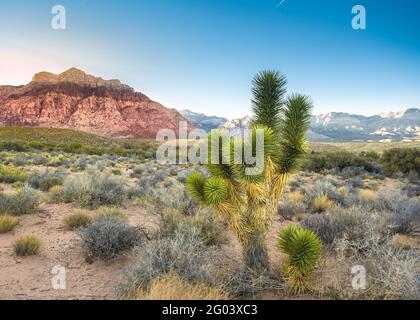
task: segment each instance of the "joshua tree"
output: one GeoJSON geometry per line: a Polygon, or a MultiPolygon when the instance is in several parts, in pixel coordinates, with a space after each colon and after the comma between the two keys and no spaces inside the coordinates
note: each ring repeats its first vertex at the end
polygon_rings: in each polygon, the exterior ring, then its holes
{"type": "Polygon", "coordinates": [[[310,119],[311,101],[307,96],[294,94],[285,99],[286,89],[286,78],[276,71],[263,71],[254,78],[252,91],[253,95],[252,103],[254,116],[251,130],[247,138],[236,139],[223,139],[216,150],[212,150],[214,140],[218,142],[223,134],[219,131],[212,131],[209,135],[209,154],[216,152],[220,159],[219,164],[208,163],[209,179],[205,178],[201,173],[196,172],[190,175],[187,180],[187,188],[192,197],[202,205],[210,207],[227,219],[230,227],[235,233],[243,246],[244,261],[247,267],[259,273],[267,272],[269,267],[266,243],[266,237],[275,214],[279,199],[288,181],[288,174],[298,169],[300,160],[306,151],[305,135],[308,128],[310,119]],[[255,155],[259,131],[264,133],[263,167],[260,174],[250,175],[248,169],[253,166],[246,164],[237,164],[233,160],[237,150],[234,146],[239,142],[241,146],[242,157],[247,145],[252,148],[253,156],[255,155]],[[229,156],[229,161],[225,161],[226,152],[229,156]]]}

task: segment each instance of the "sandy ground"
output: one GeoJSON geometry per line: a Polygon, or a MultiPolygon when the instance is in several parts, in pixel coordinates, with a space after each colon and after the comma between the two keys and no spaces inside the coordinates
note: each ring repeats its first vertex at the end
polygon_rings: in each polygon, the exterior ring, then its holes
{"type": "MultiPolygon", "coordinates": [[[[116,299],[114,290],[119,281],[120,272],[130,264],[130,259],[126,256],[108,261],[96,260],[92,262],[87,262],[75,232],[64,230],[62,223],[63,218],[74,211],[75,207],[69,204],[43,204],[40,213],[21,216],[19,225],[11,232],[0,235],[0,299],[116,299]],[[30,231],[39,236],[43,241],[42,249],[38,255],[29,257],[17,257],[13,251],[13,241],[19,236],[30,231]],[[51,282],[54,276],[52,270],[54,266],[61,266],[66,268],[66,290],[54,290],[51,282]]],[[[132,203],[127,203],[124,210],[128,214],[130,225],[145,226],[149,229],[156,225],[157,217],[132,203]]],[[[276,216],[272,231],[269,235],[269,253],[272,265],[275,269],[280,257],[275,245],[278,227],[282,224],[276,216]]],[[[237,258],[241,258],[242,247],[233,234],[228,233],[228,243],[224,249],[237,258]]]]}
{"type": "MultiPolygon", "coordinates": [[[[95,261],[91,263],[86,262],[81,247],[77,242],[78,237],[74,232],[64,230],[62,223],[63,217],[75,209],[70,205],[58,204],[60,205],[41,205],[42,212],[37,214],[21,216],[19,225],[12,231],[6,234],[0,235],[0,299],[115,299],[114,289],[118,282],[120,271],[130,263],[129,257],[123,257],[109,261],[95,261]],[[43,238],[43,246],[38,256],[26,257],[17,257],[13,251],[13,242],[18,236],[28,232],[32,232],[43,238]],[[52,268],[58,265],[66,268],[66,290],[53,290],[51,282],[53,277],[52,268]]],[[[148,214],[137,207],[128,205],[126,211],[129,216],[130,225],[137,225],[152,224],[154,217],[148,214]]]]}
{"type": "MultiPolygon", "coordinates": [[[[40,213],[19,217],[20,223],[13,231],[0,235],[0,299],[116,299],[114,290],[119,281],[119,273],[130,264],[130,259],[126,256],[108,261],[102,261],[86,262],[84,255],[76,234],[63,228],[62,221],[64,217],[74,211],[75,207],[69,204],[42,204],[40,213]],[[17,257],[13,251],[13,242],[19,236],[30,231],[43,238],[43,246],[38,256],[26,257],[17,257]],[[53,267],[58,265],[66,268],[66,290],[54,290],[51,283],[53,276],[52,271],[53,267]]],[[[127,202],[124,209],[128,215],[130,225],[137,226],[145,226],[149,229],[156,225],[157,217],[150,212],[140,208],[132,202],[127,202]]],[[[268,237],[268,246],[271,265],[273,273],[278,268],[281,255],[277,247],[277,232],[284,223],[280,218],[277,214],[268,237]]],[[[232,233],[228,233],[228,242],[223,249],[234,258],[240,259],[242,250],[241,245],[232,233]]],[[[395,181],[380,181],[380,188],[396,189],[395,181]]],[[[268,292],[263,299],[277,299],[286,298],[268,292]]],[[[3,185],[3,189],[9,188],[3,185]]]]}

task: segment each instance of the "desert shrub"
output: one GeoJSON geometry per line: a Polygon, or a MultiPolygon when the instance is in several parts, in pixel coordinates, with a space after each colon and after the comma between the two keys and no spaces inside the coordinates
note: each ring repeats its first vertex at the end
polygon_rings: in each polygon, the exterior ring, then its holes
{"type": "Polygon", "coordinates": [[[336,271],[335,273],[338,278],[338,291],[342,298],[351,299],[420,299],[420,270],[419,266],[420,256],[415,250],[407,250],[395,247],[391,238],[389,238],[384,241],[371,243],[369,249],[357,247],[358,244],[344,239],[337,242],[337,262],[335,263],[336,271]],[[347,284],[351,283],[353,275],[347,270],[351,270],[355,265],[360,265],[366,268],[367,277],[366,290],[354,290],[347,284]]]}
{"type": "Polygon", "coordinates": [[[14,157],[13,164],[16,166],[24,166],[30,162],[30,157],[28,155],[24,154],[20,155],[18,155],[15,159],[14,157]]]}
{"type": "Polygon", "coordinates": [[[420,177],[419,177],[420,175],[416,172],[417,171],[413,169],[411,170],[410,170],[407,176],[407,179],[409,182],[410,183],[416,184],[420,182],[420,177]]]}
{"type": "Polygon", "coordinates": [[[203,283],[192,284],[183,279],[175,273],[172,273],[155,279],[151,282],[150,287],[146,290],[139,290],[131,295],[129,298],[137,300],[227,300],[231,299],[228,293],[219,288],[213,288],[203,283]]]}
{"type": "Polygon", "coordinates": [[[122,172],[121,169],[113,169],[112,172],[112,174],[120,176],[121,174],[122,176],[122,172]]]}
{"type": "Polygon", "coordinates": [[[92,222],[92,217],[86,212],[82,210],[77,210],[77,211],[71,214],[66,216],[63,220],[63,223],[65,227],[65,229],[70,230],[74,230],[81,227],[85,227],[86,226],[92,222]]]}
{"type": "Polygon", "coordinates": [[[402,187],[402,193],[408,196],[409,197],[420,197],[420,184],[418,183],[414,184],[410,183],[408,183],[402,187]]]}
{"type": "Polygon", "coordinates": [[[142,193],[138,187],[130,187],[126,189],[126,197],[131,200],[134,199],[141,197],[142,193]]]}
{"type": "Polygon", "coordinates": [[[220,252],[213,249],[215,247],[206,247],[195,228],[189,228],[184,225],[180,225],[171,238],[160,239],[149,241],[143,246],[138,248],[138,255],[133,265],[124,271],[121,283],[118,288],[119,295],[127,296],[142,289],[146,290],[149,286],[152,280],[166,274],[173,272],[177,274],[183,279],[189,282],[202,283],[213,285],[215,282],[215,276],[212,268],[217,265],[216,260],[220,252]]]}
{"type": "Polygon", "coordinates": [[[394,234],[395,233],[409,234],[412,233],[416,221],[418,222],[420,219],[420,201],[416,199],[412,199],[403,194],[398,193],[390,194],[386,194],[382,193],[378,195],[375,205],[378,210],[384,211],[388,211],[392,213],[392,221],[394,234]]]}
{"type": "Polygon", "coordinates": [[[141,233],[138,228],[130,227],[124,222],[118,219],[112,218],[100,218],[85,227],[83,227],[76,230],[81,239],[83,246],[85,249],[88,257],[95,258],[107,259],[116,257],[121,253],[134,247],[141,239],[141,233]]]}
{"type": "Polygon", "coordinates": [[[394,244],[396,248],[401,248],[407,250],[416,249],[416,247],[420,244],[420,240],[416,237],[412,237],[405,235],[400,234],[396,234],[393,238],[394,244]]]}
{"type": "Polygon", "coordinates": [[[51,173],[47,171],[38,175],[31,176],[28,180],[28,182],[33,188],[42,190],[43,191],[49,191],[53,186],[62,185],[63,183],[63,175],[61,174],[55,173],[51,173]]]}
{"type": "Polygon", "coordinates": [[[16,239],[13,245],[15,254],[19,256],[27,256],[36,255],[39,251],[40,247],[41,249],[42,242],[40,238],[33,234],[26,234],[21,236],[16,239]]]}
{"type": "Polygon", "coordinates": [[[363,201],[372,202],[376,201],[377,196],[375,192],[369,189],[363,189],[359,191],[359,196],[363,201]]]}
{"type": "Polygon", "coordinates": [[[65,202],[63,190],[64,190],[64,187],[62,185],[58,185],[50,188],[48,195],[48,201],[51,203],[58,203],[65,202]]]}
{"type": "Polygon", "coordinates": [[[98,219],[105,218],[113,218],[124,222],[128,222],[128,215],[119,208],[117,207],[100,207],[96,215],[97,220],[98,219]]]}
{"type": "Polygon", "coordinates": [[[27,177],[25,173],[22,169],[7,167],[1,164],[0,165],[0,182],[7,183],[23,182],[26,181],[27,177]]]}
{"type": "Polygon", "coordinates": [[[359,206],[349,207],[350,208],[337,207],[332,210],[330,214],[338,223],[342,231],[342,237],[353,243],[357,243],[357,247],[362,248],[362,250],[367,250],[373,244],[381,241],[388,236],[390,232],[391,224],[384,213],[375,211],[368,211],[364,208],[359,206]]]}
{"type": "Polygon", "coordinates": [[[166,176],[165,171],[158,171],[161,172],[160,177],[156,178],[155,176],[150,177],[146,176],[139,179],[140,196],[148,199],[157,206],[164,208],[170,208],[175,209],[184,214],[191,215],[195,213],[198,209],[197,205],[188,194],[185,189],[185,186],[174,179],[171,184],[165,186],[166,180],[162,180],[163,174],[166,176]]]}
{"type": "Polygon", "coordinates": [[[344,202],[344,207],[362,207],[367,211],[375,211],[376,207],[377,196],[376,192],[373,191],[368,189],[364,189],[360,190],[354,190],[353,192],[349,192],[344,202]]]}
{"type": "Polygon", "coordinates": [[[321,242],[315,233],[309,230],[294,226],[290,226],[280,230],[278,236],[278,245],[281,251],[287,255],[283,265],[283,272],[286,278],[287,283],[292,290],[297,292],[301,292],[309,289],[312,276],[321,254],[322,245],[321,242]]]}
{"type": "Polygon", "coordinates": [[[45,156],[41,155],[37,155],[32,159],[32,163],[35,165],[46,165],[48,162],[48,158],[45,156]]]}
{"type": "Polygon", "coordinates": [[[64,159],[61,157],[55,156],[51,158],[50,158],[47,164],[45,165],[52,167],[58,167],[64,164],[64,159]]]}
{"type": "Polygon", "coordinates": [[[88,160],[86,155],[82,155],[74,162],[73,167],[73,168],[79,171],[82,171],[86,169],[87,168],[88,160]]]}
{"type": "Polygon", "coordinates": [[[92,171],[80,173],[66,177],[64,181],[62,192],[62,197],[65,202],[77,202],[81,207],[95,208],[102,205],[121,206],[125,196],[124,181],[120,179],[95,170],[92,171]]]}
{"type": "Polygon", "coordinates": [[[309,214],[311,215],[306,215],[300,223],[300,226],[317,234],[317,235],[325,245],[330,246],[334,243],[334,241],[342,236],[343,229],[338,219],[333,216],[329,215],[319,214],[309,214]]]}
{"type": "Polygon", "coordinates": [[[349,178],[346,182],[346,186],[349,186],[349,189],[363,188],[364,186],[364,182],[362,177],[358,176],[355,177],[351,178],[349,178]]]}
{"type": "Polygon", "coordinates": [[[420,176],[420,148],[394,148],[385,151],[382,155],[381,161],[384,166],[385,171],[389,174],[394,174],[400,172],[406,174],[413,170],[420,176]]]}
{"type": "Polygon", "coordinates": [[[0,213],[6,213],[12,215],[19,215],[30,214],[38,211],[39,197],[35,190],[31,188],[27,184],[16,192],[11,194],[4,194],[0,193],[0,213]]]}
{"type": "Polygon", "coordinates": [[[307,209],[307,208],[304,201],[304,197],[301,192],[296,191],[292,192],[284,195],[282,200],[279,205],[277,210],[279,215],[286,220],[291,220],[296,214],[300,213],[304,213],[307,209]]]}
{"type": "Polygon", "coordinates": [[[199,238],[205,246],[219,245],[225,242],[225,237],[220,224],[210,212],[202,212],[194,216],[185,216],[176,212],[168,211],[161,215],[160,222],[160,233],[161,237],[169,238],[174,236],[181,228],[187,229],[189,228],[193,230],[192,232],[196,233],[199,238]]]}
{"type": "Polygon", "coordinates": [[[343,193],[339,192],[338,187],[333,180],[323,177],[315,181],[313,185],[307,188],[305,188],[304,192],[306,197],[306,201],[310,206],[314,199],[321,196],[326,196],[330,200],[334,201],[335,203],[339,204],[343,203],[344,199],[343,193]]]}
{"type": "Polygon", "coordinates": [[[135,178],[140,178],[144,171],[144,167],[143,166],[140,166],[133,168],[131,174],[130,172],[130,177],[135,178]]]}
{"type": "Polygon", "coordinates": [[[16,217],[8,215],[0,215],[0,234],[6,233],[12,230],[19,222],[19,221],[16,217]]]}
{"type": "MultiPolygon", "coordinates": [[[[358,155],[353,153],[342,151],[337,152],[330,152],[316,153],[314,152],[307,157],[303,166],[304,170],[308,171],[319,172],[326,170],[336,169],[340,172],[347,168],[361,168],[369,172],[376,172],[381,169],[378,165],[378,159],[368,154],[363,154],[358,155]]],[[[344,174],[352,174],[351,171],[344,171],[344,174]]]]}
{"type": "Polygon", "coordinates": [[[314,212],[319,212],[317,213],[329,211],[334,206],[334,202],[330,200],[326,194],[320,194],[315,197],[312,200],[311,206],[314,212]]]}
{"type": "Polygon", "coordinates": [[[354,177],[361,176],[366,173],[365,169],[362,167],[346,167],[339,172],[339,175],[344,176],[342,177],[349,178],[354,177]]]}

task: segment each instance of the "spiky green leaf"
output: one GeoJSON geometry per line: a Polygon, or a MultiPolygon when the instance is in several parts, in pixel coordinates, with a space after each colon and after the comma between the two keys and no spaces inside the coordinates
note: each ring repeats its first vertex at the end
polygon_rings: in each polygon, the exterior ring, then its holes
{"type": "Polygon", "coordinates": [[[204,189],[204,195],[206,200],[208,204],[215,205],[221,204],[222,203],[227,200],[229,192],[227,187],[223,179],[219,177],[213,177],[209,179],[205,182],[204,189]]]}

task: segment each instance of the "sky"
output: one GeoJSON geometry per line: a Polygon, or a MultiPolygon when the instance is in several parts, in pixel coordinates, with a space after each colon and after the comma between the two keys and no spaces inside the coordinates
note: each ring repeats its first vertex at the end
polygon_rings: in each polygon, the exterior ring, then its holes
{"type": "Polygon", "coordinates": [[[174,0],[0,0],[0,84],[27,84],[35,72],[44,71],[59,73],[71,67],[77,67],[91,74],[108,79],[118,79],[169,108],[184,109],[231,118],[242,117],[251,113],[251,80],[257,72],[267,69],[279,70],[288,78],[288,91],[309,95],[314,103],[313,113],[342,112],[368,115],[420,106],[420,0],[174,0]],[[66,30],[55,30],[51,27],[52,7],[59,4],[66,8],[66,30]],[[366,30],[352,29],[352,7],[358,3],[366,8],[366,30]]]}

